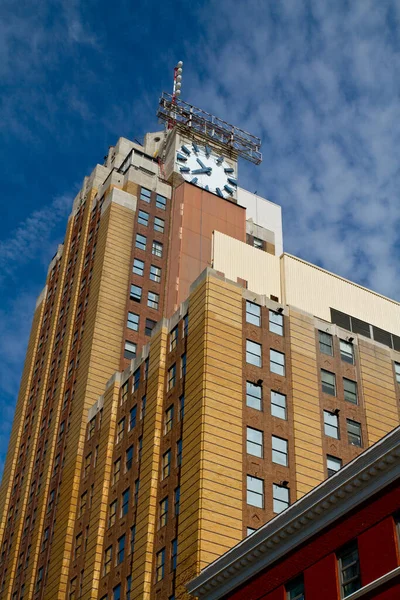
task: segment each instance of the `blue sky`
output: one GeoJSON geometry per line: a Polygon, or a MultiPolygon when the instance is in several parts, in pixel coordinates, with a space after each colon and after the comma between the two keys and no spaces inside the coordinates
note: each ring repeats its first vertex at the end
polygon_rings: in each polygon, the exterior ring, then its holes
{"type": "Polygon", "coordinates": [[[170,91],[173,65],[179,60],[184,60],[182,98],[262,138],[264,162],[259,166],[240,163],[240,184],[283,206],[285,250],[399,300],[400,208],[400,176],[398,155],[400,144],[400,4],[394,0],[337,0],[333,3],[316,0],[214,0],[157,2],[153,0],[121,0],[111,4],[102,0],[55,0],[4,2],[0,6],[0,176],[2,193],[0,234],[0,472],[4,460],[35,300],[44,284],[47,265],[62,238],[71,203],[84,178],[120,136],[140,139],[146,131],[157,129],[156,110],[160,91],[170,91]]]}

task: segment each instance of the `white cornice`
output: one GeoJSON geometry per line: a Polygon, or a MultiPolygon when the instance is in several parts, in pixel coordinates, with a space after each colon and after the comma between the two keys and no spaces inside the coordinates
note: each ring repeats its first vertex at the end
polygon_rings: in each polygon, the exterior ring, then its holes
{"type": "Polygon", "coordinates": [[[400,477],[400,427],[398,427],[334,475],[248,537],[203,570],[199,576],[187,584],[187,589],[192,595],[209,600],[215,600],[224,596],[304,542],[393,482],[400,477]]]}

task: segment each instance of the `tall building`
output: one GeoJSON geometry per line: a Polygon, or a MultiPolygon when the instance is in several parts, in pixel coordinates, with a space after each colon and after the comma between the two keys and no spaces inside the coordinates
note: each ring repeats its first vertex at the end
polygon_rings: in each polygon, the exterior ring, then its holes
{"type": "Polygon", "coordinates": [[[121,138],[109,152],[104,164],[96,166],[74,201],[63,242],[50,264],[46,284],[37,301],[0,494],[0,591],[2,599],[98,599],[185,598],[186,585],[200,570],[399,424],[400,340],[400,304],[283,252],[280,207],[238,187],[237,161],[240,156],[258,164],[261,159],[259,139],[165,93],[157,114],[168,123],[166,130],[146,135],[143,146],[121,138]]]}

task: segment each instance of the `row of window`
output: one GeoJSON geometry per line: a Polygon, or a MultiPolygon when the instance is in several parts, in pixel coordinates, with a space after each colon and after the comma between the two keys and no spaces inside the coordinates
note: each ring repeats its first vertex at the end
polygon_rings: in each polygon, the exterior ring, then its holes
{"type": "MultiPolygon", "coordinates": [[[[167,391],[170,391],[176,384],[176,372],[177,368],[175,362],[168,370],[167,387],[167,391]]],[[[186,353],[181,355],[180,368],[180,378],[182,379],[186,374],[186,353]]]]}
{"type": "MultiPolygon", "coordinates": [[[[161,280],[161,268],[154,265],[150,265],[149,279],[159,284],[161,280]]],[[[133,265],[132,272],[137,275],[142,276],[144,275],[145,262],[139,259],[135,258],[133,265]]]]}
{"type": "MultiPolygon", "coordinates": [[[[324,429],[325,435],[336,439],[340,439],[339,418],[338,413],[325,410],[323,411],[324,423],[324,429]]],[[[362,446],[362,432],[361,423],[350,419],[346,419],[348,440],[349,444],[360,447],[362,446]]]]}
{"type": "MultiPolygon", "coordinates": [[[[256,326],[261,327],[261,306],[250,301],[246,301],[246,322],[247,322],[256,326]]],[[[283,336],[284,331],[283,328],[284,327],[283,314],[280,312],[276,312],[269,309],[269,331],[278,335],[283,336]]]]}
{"type": "MultiPolygon", "coordinates": [[[[156,231],[160,233],[164,233],[165,227],[165,220],[155,216],[153,225],[154,231],[156,231]]],[[[149,224],[149,213],[146,212],[142,210],[139,210],[138,215],[138,222],[142,225],[147,227],[149,224]]]]}
{"type": "MultiPolygon", "coordinates": [[[[163,527],[167,524],[168,520],[169,510],[169,500],[168,495],[159,502],[159,518],[158,525],[159,529],[163,527]]],[[[178,516],[180,512],[180,487],[178,486],[174,491],[174,514],[173,512],[174,517],[178,516]]]]}
{"type": "MultiPolygon", "coordinates": [[[[141,234],[136,234],[135,245],[136,248],[140,249],[145,251],[147,246],[147,237],[141,234]]],[[[163,251],[163,244],[160,242],[153,240],[152,243],[152,254],[160,258],[162,257],[163,251]]]]}
{"type": "MultiPolygon", "coordinates": [[[[319,331],[319,346],[320,352],[327,355],[332,356],[334,355],[333,339],[332,335],[322,331],[319,331]]],[[[339,343],[341,360],[350,364],[354,364],[354,349],[353,344],[347,341],[339,339],[339,343]]]]}
{"type": "MultiPolygon", "coordinates": [[[[264,449],[263,432],[248,426],[246,429],[246,449],[248,454],[261,458],[264,458],[264,449]]],[[[272,462],[284,466],[288,466],[288,440],[272,435],[272,462]]]]}
{"type": "MultiPolygon", "coordinates": [[[[248,505],[260,508],[264,508],[264,480],[247,474],[247,491],[246,500],[248,505]]],[[[274,483],[272,487],[273,497],[273,513],[280,513],[288,507],[290,503],[290,493],[289,488],[284,485],[274,483]]]]}
{"type": "MultiPolygon", "coordinates": [[[[262,367],[262,348],[261,344],[254,342],[250,340],[246,340],[246,362],[253,365],[258,367],[262,367]]],[[[285,374],[285,355],[271,348],[270,351],[270,371],[277,374],[284,376],[285,374]]]]}
{"type": "MultiPolygon", "coordinates": [[[[160,309],[159,308],[159,294],[155,292],[148,291],[147,306],[156,310],[160,309]]],[[[131,283],[130,295],[130,299],[136,302],[140,303],[142,299],[142,287],[132,284],[131,283]]],[[[127,324],[128,328],[136,330],[133,325],[133,323],[130,324],[130,320],[128,316],[128,322],[127,324]]],[[[128,314],[133,314],[132,312],[128,314]]]]}
{"type": "MultiPolygon", "coordinates": [[[[162,210],[166,209],[167,198],[159,194],[156,194],[156,207],[162,210]]],[[[151,199],[151,191],[145,188],[141,188],[140,196],[140,200],[141,200],[147,203],[150,203],[151,199]]]]}
{"type": "MultiPolygon", "coordinates": [[[[336,375],[332,372],[321,369],[321,377],[322,391],[327,394],[334,396],[338,395],[337,394],[336,381],[336,375]]],[[[357,382],[350,380],[346,378],[343,378],[344,398],[347,401],[353,404],[358,404],[357,382]]]]}

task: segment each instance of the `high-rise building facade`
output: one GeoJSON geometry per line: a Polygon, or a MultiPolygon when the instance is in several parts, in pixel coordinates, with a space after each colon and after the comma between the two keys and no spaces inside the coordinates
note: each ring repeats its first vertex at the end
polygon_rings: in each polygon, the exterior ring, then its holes
{"type": "Polygon", "coordinates": [[[50,264],[46,284],[36,306],[0,495],[0,593],[2,598],[96,599],[183,598],[187,593],[184,584],[198,574],[201,569],[399,424],[400,368],[400,304],[282,252],[281,208],[238,187],[237,162],[239,155],[258,163],[261,159],[257,138],[164,95],[159,113],[168,122],[167,130],[147,135],[142,146],[121,138],[85,181],[73,205],[64,240],[50,264]]]}

